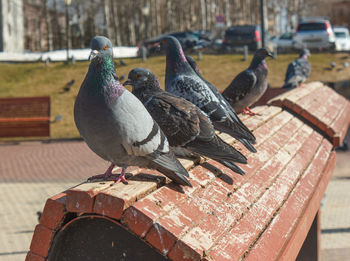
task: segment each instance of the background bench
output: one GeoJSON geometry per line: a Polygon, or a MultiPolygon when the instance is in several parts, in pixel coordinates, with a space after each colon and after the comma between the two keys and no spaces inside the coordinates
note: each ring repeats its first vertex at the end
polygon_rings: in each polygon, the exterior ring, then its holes
{"type": "MultiPolygon", "coordinates": [[[[318,104],[329,108],[323,113],[333,115],[327,126],[332,126],[333,132],[326,133],[320,127],[327,117],[320,117],[317,122],[310,122],[307,118],[282,106],[258,106],[252,110],[262,115],[253,117],[243,116],[241,118],[248,128],[252,129],[257,139],[257,146],[258,153],[252,154],[227,134],[219,134],[223,139],[243,151],[248,157],[248,164],[241,167],[248,174],[240,176],[213,160],[204,161],[200,164],[187,160],[180,160],[189,171],[193,188],[175,186],[156,171],[133,168],[129,168],[129,185],[120,184],[110,187],[111,182],[82,183],[48,199],[39,223],[36,227],[26,260],[98,260],[138,260],[142,258],[152,260],[201,260],[295,260],[319,260],[320,217],[319,213],[320,203],[336,163],[336,154],[334,150],[335,140],[332,134],[338,136],[341,143],[343,136],[340,131],[349,126],[350,113],[340,119],[339,113],[350,107],[350,103],[345,99],[339,104],[339,95],[332,91],[327,94],[332,102],[318,104]]],[[[315,94],[320,94],[325,87],[320,82],[304,86],[311,89],[298,88],[275,100],[289,99],[290,95],[299,97],[291,99],[297,107],[301,106],[300,102],[308,100],[313,104],[315,94]],[[320,92],[308,92],[312,89],[320,92]]]]}
{"type": "Polygon", "coordinates": [[[23,97],[19,98],[0,98],[0,137],[11,137],[50,136],[50,97],[23,97]]]}

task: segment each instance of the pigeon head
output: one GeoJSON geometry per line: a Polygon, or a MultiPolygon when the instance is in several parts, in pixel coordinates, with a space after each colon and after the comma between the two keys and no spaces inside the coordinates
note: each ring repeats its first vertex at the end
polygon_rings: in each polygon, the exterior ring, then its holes
{"type": "Polygon", "coordinates": [[[311,54],[309,50],[305,48],[304,48],[301,52],[299,57],[302,58],[307,59],[308,56],[311,56],[311,54]]]}
{"type": "Polygon", "coordinates": [[[266,48],[262,48],[258,49],[255,53],[255,56],[259,57],[260,59],[264,59],[268,56],[272,58],[273,58],[273,56],[271,52],[266,48]]]}
{"type": "Polygon", "coordinates": [[[161,48],[164,48],[167,56],[167,60],[169,58],[173,60],[180,58],[184,61],[186,61],[186,59],[181,45],[179,41],[174,37],[169,35],[164,37],[160,40],[161,46],[161,48]]]}
{"type": "Polygon", "coordinates": [[[124,86],[129,85],[133,86],[132,87],[133,92],[143,90],[143,91],[147,90],[151,90],[160,89],[160,85],[157,78],[156,77],[151,71],[145,68],[135,68],[129,72],[128,78],[123,84],[124,86]]]}
{"type": "Polygon", "coordinates": [[[273,56],[270,51],[266,48],[259,48],[255,53],[252,61],[250,67],[251,69],[255,69],[261,64],[265,64],[265,58],[269,56],[269,57],[273,58],[273,56]]]}
{"type": "Polygon", "coordinates": [[[91,52],[89,58],[89,60],[93,61],[93,60],[97,58],[101,58],[106,56],[113,57],[113,52],[112,45],[111,41],[107,38],[103,36],[95,36],[91,41],[90,45],[91,47],[91,52]]]}

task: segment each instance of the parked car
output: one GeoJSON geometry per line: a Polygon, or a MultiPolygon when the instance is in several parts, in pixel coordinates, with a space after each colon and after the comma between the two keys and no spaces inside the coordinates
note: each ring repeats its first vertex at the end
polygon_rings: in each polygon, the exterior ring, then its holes
{"type": "Polygon", "coordinates": [[[293,32],[287,32],[275,37],[274,37],[270,39],[274,44],[278,52],[286,52],[290,51],[294,48],[293,45],[294,45],[293,32]]]}
{"type": "Polygon", "coordinates": [[[330,50],[335,50],[335,36],[331,25],[329,20],[324,18],[306,18],[301,21],[298,25],[295,34],[294,38],[295,42],[294,47],[298,49],[309,48],[307,49],[330,50]]]}
{"type": "Polygon", "coordinates": [[[336,38],[335,43],[335,47],[336,51],[349,51],[350,49],[350,40],[349,29],[346,27],[338,26],[334,26],[333,29],[336,38]]]}
{"type": "Polygon", "coordinates": [[[223,48],[228,51],[231,51],[243,46],[247,45],[249,49],[250,50],[254,51],[261,47],[260,27],[256,25],[240,25],[236,26],[232,26],[227,28],[224,35],[223,42],[223,48]]]}
{"type": "Polygon", "coordinates": [[[142,49],[143,47],[146,52],[147,57],[148,56],[157,53],[159,53],[159,43],[161,39],[162,38],[167,35],[169,35],[173,36],[178,39],[184,51],[198,49],[206,47],[209,43],[207,40],[203,39],[202,38],[201,34],[190,31],[186,31],[184,32],[175,32],[167,34],[163,34],[159,36],[153,38],[142,42],[139,46],[139,52],[138,50],[139,56],[142,49]]]}

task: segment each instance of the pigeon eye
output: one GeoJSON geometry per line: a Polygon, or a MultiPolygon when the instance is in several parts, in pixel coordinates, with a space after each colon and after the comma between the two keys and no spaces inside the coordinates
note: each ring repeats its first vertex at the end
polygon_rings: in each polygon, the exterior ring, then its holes
{"type": "Polygon", "coordinates": [[[164,44],[166,43],[166,40],[162,40],[161,43],[164,44]]]}
{"type": "Polygon", "coordinates": [[[105,45],[103,49],[106,50],[108,47],[108,45],[105,45]]]}
{"type": "Polygon", "coordinates": [[[137,79],[141,77],[140,76],[138,73],[136,76],[137,79]]]}

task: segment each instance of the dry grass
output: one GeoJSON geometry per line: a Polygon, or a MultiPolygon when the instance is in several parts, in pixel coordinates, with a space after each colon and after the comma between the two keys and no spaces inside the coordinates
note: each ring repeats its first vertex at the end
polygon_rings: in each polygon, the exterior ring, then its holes
{"type": "MultiPolygon", "coordinates": [[[[52,63],[47,67],[43,64],[39,63],[31,64],[0,64],[0,97],[41,96],[51,95],[51,118],[54,119],[56,115],[62,115],[64,119],[51,125],[51,138],[73,138],[79,136],[73,121],[73,110],[74,100],[88,68],[88,62],[80,62],[75,65],[71,65],[67,66],[61,63],[52,63]],[[75,82],[69,92],[63,92],[62,88],[74,78],[75,82]]],[[[235,75],[247,67],[251,58],[246,62],[242,61],[242,55],[203,55],[202,60],[198,62],[199,67],[204,77],[215,85],[219,89],[223,89],[228,85],[235,75]]],[[[308,81],[327,81],[332,82],[344,80],[349,80],[349,76],[350,68],[343,69],[343,61],[350,61],[349,55],[345,54],[314,54],[309,58],[312,65],[312,72],[308,81]],[[330,61],[335,61],[337,65],[336,69],[330,70],[330,61]]],[[[132,68],[139,67],[146,67],[155,73],[158,77],[161,84],[164,84],[165,72],[165,56],[149,58],[144,64],[138,59],[125,59],[127,66],[117,66],[117,74],[120,76],[129,72],[132,68]]],[[[279,55],[275,61],[270,59],[267,61],[269,68],[269,82],[272,87],[278,87],[282,85],[285,71],[289,62],[296,58],[298,55],[289,54],[287,55],[279,55]]]]}

